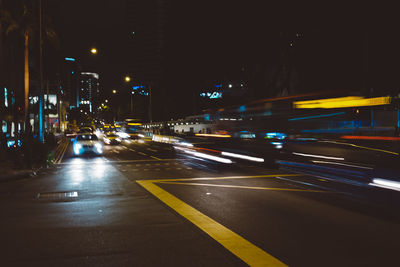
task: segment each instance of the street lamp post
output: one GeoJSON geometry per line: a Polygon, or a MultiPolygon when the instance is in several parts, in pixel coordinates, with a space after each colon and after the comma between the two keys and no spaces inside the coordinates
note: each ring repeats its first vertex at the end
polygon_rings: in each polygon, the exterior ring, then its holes
{"type": "Polygon", "coordinates": [[[132,100],[134,92],[132,91],[130,95],[130,111],[132,117],[133,115],[133,98],[132,100]]]}

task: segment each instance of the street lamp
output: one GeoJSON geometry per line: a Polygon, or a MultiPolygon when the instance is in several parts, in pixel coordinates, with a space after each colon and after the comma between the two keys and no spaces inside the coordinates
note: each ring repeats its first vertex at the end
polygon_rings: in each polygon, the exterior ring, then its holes
{"type": "Polygon", "coordinates": [[[113,91],[112,89],[112,93],[115,94],[117,93],[117,90],[114,89],[113,91]]]}
{"type": "Polygon", "coordinates": [[[131,80],[132,79],[128,76],[126,76],[125,79],[126,82],[130,82],[131,80]]]}
{"type": "Polygon", "coordinates": [[[89,51],[93,54],[97,54],[97,52],[98,52],[96,48],[93,48],[89,51]]]}

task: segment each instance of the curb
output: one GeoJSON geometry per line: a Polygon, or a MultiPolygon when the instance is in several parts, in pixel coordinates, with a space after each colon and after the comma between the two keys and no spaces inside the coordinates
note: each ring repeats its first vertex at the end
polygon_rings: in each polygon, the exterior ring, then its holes
{"type": "Polygon", "coordinates": [[[42,167],[41,167],[34,170],[28,171],[25,173],[15,174],[7,176],[0,176],[0,183],[12,181],[18,180],[25,179],[37,176],[39,171],[40,171],[44,168],[42,167]]]}

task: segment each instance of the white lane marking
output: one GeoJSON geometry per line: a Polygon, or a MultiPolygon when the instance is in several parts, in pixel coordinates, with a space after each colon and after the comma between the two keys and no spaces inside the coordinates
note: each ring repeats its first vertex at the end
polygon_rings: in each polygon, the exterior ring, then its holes
{"type": "Polygon", "coordinates": [[[137,153],[145,156],[146,156],[148,155],[142,152],[139,152],[137,153]]]}
{"type": "MultiPolygon", "coordinates": [[[[157,160],[162,160],[160,158],[153,156],[151,156],[149,157],[153,158],[157,160]]],[[[157,165],[159,165],[158,163],[157,165]]]]}
{"type": "Polygon", "coordinates": [[[158,150],[152,149],[151,148],[147,148],[147,150],[154,152],[158,152],[158,150]]]}

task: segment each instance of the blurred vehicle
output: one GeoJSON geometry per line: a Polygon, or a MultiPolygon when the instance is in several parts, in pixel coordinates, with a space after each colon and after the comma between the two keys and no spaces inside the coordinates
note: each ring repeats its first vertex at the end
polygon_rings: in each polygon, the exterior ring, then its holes
{"type": "Polygon", "coordinates": [[[103,146],[95,134],[78,134],[76,138],[74,139],[73,144],[73,151],[76,156],[86,153],[93,153],[99,155],[103,154],[103,146]]]}
{"type": "Polygon", "coordinates": [[[131,122],[129,123],[128,123],[124,126],[120,128],[122,129],[118,132],[118,136],[123,139],[138,139],[145,136],[141,133],[141,123],[135,123],[131,122]]]}
{"type": "Polygon", "coordinates": [[[108,133],[103,136],[103,142],[108,145],[120,144],[122,140],[121,139],[118,135],[112,132],[108,133]]]}
{"type": "Polygon", "coordinates": [[[93,133],[93,129],[91,127],[85,126],[86,127],[81,127],[79,131],[79,134],[91,134],[93,133]]]}
{"type": "Polygon", "coordinates": [[[64,133],[66,137],[75,138],[79,130],[80,129],[76,126],[78,125],[73,124],[69,124],[68,123],[67,128],[64,133]]]}

